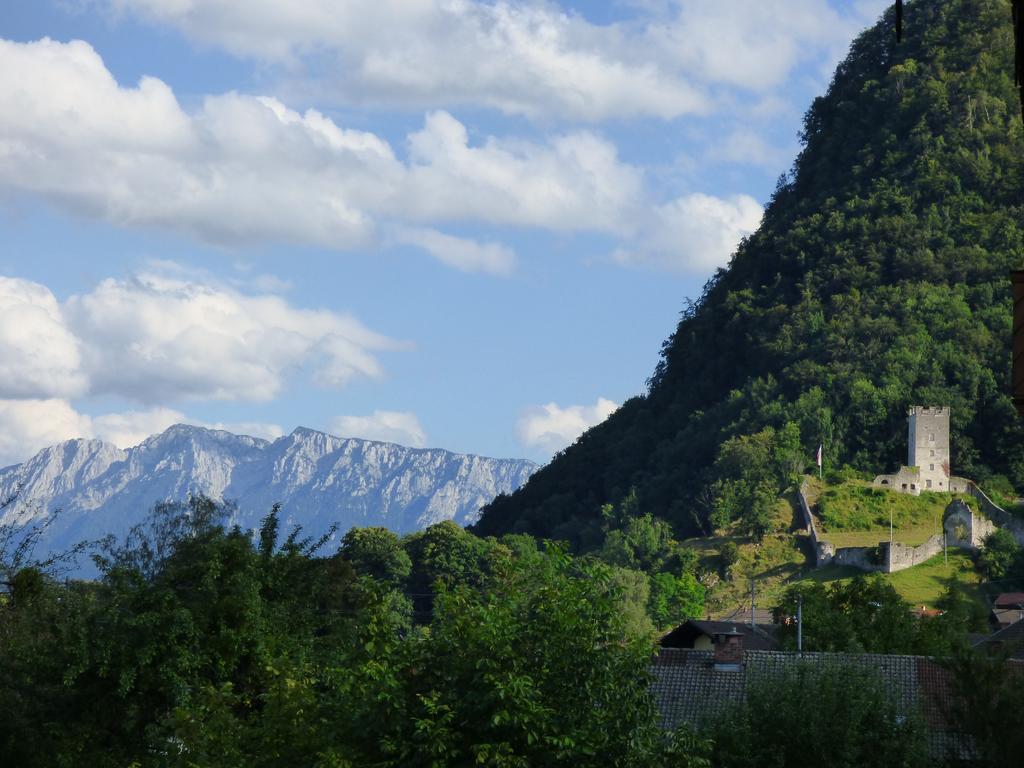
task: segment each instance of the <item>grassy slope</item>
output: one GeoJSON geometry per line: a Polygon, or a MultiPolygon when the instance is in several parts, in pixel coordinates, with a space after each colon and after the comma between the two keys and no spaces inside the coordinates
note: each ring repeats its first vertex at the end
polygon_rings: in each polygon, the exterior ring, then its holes
{"type": "MultiPolygon", "coordinates": [[[[974,568],[973,562],[969,554],[960,550],[951,549],[948,553],[948,563],[941,554],[934,557],[919,566],[884,576],[907,601],[916,606],[934,606],[937,599],[951,583],[957,583],[977,599],[982,599],[981,577],[974,568]]],[[[829,566],[811,571],[804,577],[808,580],[831,583],[847,581],[862,572],[851,567],[829,566]]]]}
{"type": "Polygon", "coordinates": [[[739,608],[749,607],[751,575],[756,579],[756,601],[760,607],[773,607],[787,585],[808,569],[805,553],[807,549],[806,536],[801,530],[795,493],[788,492],[779,502],[776,512],[775,526],[777,530],[758,544],[748,537],[728,534],[687,540],[684,544],[699,553],[703,570],[716,570],[719,565],[719,552],[726,541],[733,541],[739,546],[739,559],[731,566],[727,577],[716,584],[709,595],[708,608],[713,617],[729,614],[739,608]]]}
{"type": "MultiPolygon", "coordinates": [[[[756,601],[761,608],[775,606],[785,588],[804,579],[826,582],[848,580],[863,572],[853,568],[834,566],[819,569],[811,568],[805,553],[809,552],[807,537],[802,531],[795,494],[791,492],[780,499],[776,521],[777,532],[768,536],[759,545],[748,538],[729,534],[691,539],[683,543],[700,554],[702,569],[715,571],[719,564],[719,552],[726,541],[733,541],[739,546],[739,559],[729,570],[728,577],[718,582],[709,595],[708,608],[712,616],[728,615],[738,608],[749,607],[751,575],[756,579],[756,601]]],[[[968,553],[951,549],[946,563],[941,555],[911,569],[884,576],[910,604],[932,606],[950,583],[955,581],[980,600],[980,578],[968,553]]],[[[894,501],[884,497],[880,501],[894,504],[894,518],[904,523],[895,529],[895,539],[908,544],[918,544],[939,530],[937,523],[951,497],[947,494],[922,494],[919,498],[879,490],[894,501]]],[[[861,489],[872,490],[867,483],[856,481],[831,486],[814,479],[808,493],[812,505],[824,494],[831,494],[833,519],[841,527],[864,519],[861,489]]],[[[840,530],[828,533],[828,540],[839,546],[871,546],[889,538],[888,522],[883,526],[873,522],[864,530],[840,530]]],[[[866,510],[870,512],[878,499],[870,496],[866,510]]]]}
{"type": "Polygon", "coordinates": [[[941,524],[945,509],[953,498],[960,498],[977,510],[977,501],[968,495],[931,492],[922,492],[919,497],[873,487],[867,481],[851,480],[831,485],[815,478],[808,478],[808,497],[822,538],[838,547],[857,546],[872,546],[889,539],[889,523],[891,515],[894,540],[905,544],[914,545],[922,543],[929,537],[942,531],[941,524]]]}

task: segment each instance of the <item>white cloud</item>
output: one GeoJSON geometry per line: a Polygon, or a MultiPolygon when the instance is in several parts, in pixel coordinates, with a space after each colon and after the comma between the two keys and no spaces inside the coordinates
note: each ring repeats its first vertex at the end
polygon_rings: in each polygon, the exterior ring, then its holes
{"type": "Polygon", "coordinates": [[[152,435],[160,433],[175,424],[184,423],[270,439],[281,436],[283,432],[278,425],[257,422],[223,423],[211,423],[191,418],[180,412],[166,407],[110,413],[92,417],[81,413],[66,399],[42,399],[0,400],[0,466],[6,466],[26,460],[42,449],[66,440],[81,438],[102,440],[123,449],[136,445],[152,435]]]}
{"type": "Polygon", "coordinates": [[[474,240],[454,236],[431,229],[406,227],[399,230],[395,237],[398,242],[419,247],[441,262],[465,272],[482,272],[500,275],[506,275],[512,272],[516,260],[514,250],[496,242],[478,242],[474,240]]]}
{"type": "Polygon", "coordinates": [[[539,448],[554,452],[566,447],[588,429],[603,421],[618,408],[617,404],[605,398],[599,398],[593,406],[573,405],[562,407],[553,402],[542,406],[530,407],[517,422],[517,431],[520,441],[526,446],[539,448]]]}
{"type": "Polygon", "coordinates": [[[135,410],[116,413],[110,413],[91,418],[83,416],[86,421],[87,431],[79,434],[69,435],[65,439],[72,437],[95,437],[115,445],[120,448],[127,448],[138,444],[151,435],[163,432],[172,425],[190,421],[185,415],[179,411],[164,407],[157,407],[148,410],[140,411],[135,410]]]}
{"type": "Polygon", "coordinates": [[[782,173],[786,170],[790,158],[796,154],[796,148],[792,147],[789,152],[769,145],[760,134],[749,128],[736,128],[710,150],[709,156],[713,159],[719,159],[734,163],[759,166],[782,173]]]}
{"type": "MultiPolygon", "coordinates": [[[[735,0],[731,2],[678,2],[672,19],[667,23],[652,25],[648,31],[649,45],[656,50],[659,58],[705,82],[716,83],[756,92],[765,92],[780,85],[801,62],[818,60],[829,75],[857,31],[876,17],[868,8],[835,7],[825,0],[735,0]]],[[[876,0],[870,7],[878,7],[882,0],[876,0]]]]}
{"type": "Polygon", "coordinates": [[[480,146],[470,146],[466,128],[445,111],[428,114],[424,129],[409,136],[410,152],[409,182],[401,191],[399,208],[412,218],[423,220],[473,219],[506,224],[534,226],[563,231],[584,230],[621,231],[629,210],[643,202],[643,176],[637,168],[620,162],[613,144],[591,133],[580,132],[558,136],[545,145],[490,137],[480,146]]]}
{"type": "Polygon", "coordinates": [[[762,92],[778,87],[801,62],[817,63],[826,77],[859,28],[874,21],[887,0],[860,0],[852,4],[831,4],[826,0],[734,0],[726,4],[700,0],[627,3],[636,11],[628,21],[598,25],[553,0],[346,0],[294,0],[279,3],[244,0],[105,0],[106,7],[178,28],[193,39],[278,67],[297,89],[349,103],[396,105],[417,108],[462,105],[484,106],[515,114],[594,121],[643,116],[670,118],[719,108],[717,88],[762,92]]]}
{"type": "Polygon", "coordinates": [[[662,62],[647,55],[642,43],[647,33],[621,25],[598,26],[549,2],[474,2],[470,0],[303,0],[253,3],[246,0],[206,0],[200,3],[177,0],[107,0],[115,11],[132,11],[157,22],[173,25],[194,39],[223,47],[235,54],[283,65],[287,71],[318,80],[318,94],[350,102],[395,104],[420,108],[441,105],[483,105],[513,114],[599,120],[611,117],[646,115],[669,118],[706,109],[705,95],[678,72],[666,71],[662,62]]]}
{"type": "Polygon", "coordinates": [[[158,80],[145,77],[136,88],[120,87],[91,46],[81,41],[64,44],[45,39],[34,43],[0,42],[0,112],[0,187],[39,196],[57,205],[120,225],[171,229],[212,242],[238,245],[276,240],[340,249],[363,247],[376,241],[381,224],[466,220],[569,231],[580,230],[620,231],[631,209],[643,204],[643,177],[639,169],[619,161],[613,144],[589,132],[559,134],[540,144],[492,137],[471,144],[466,128],[446,111],[427,114],[423,129],[409,135],[409,163],[400,162],[386,141],[369,132],[343,129],[314,109],[299,115],[275,99],[229,94],[207,97],[193,115],[182,110],[170,89],[158,80]]]}
{"type": "Polygon", "coordinates": [[[355,376],[379,376],[382,370],[373,352],[398,347],[396,343],[367,329],[355,318],[330,311],[299,309],[272,295],[247,295],[231,290],[150,274],[124,280],[106,279],[89,293],[71,297],[64,307],[69,325],[82,344],[84,367],[89,376],[91,394],[113,394],[152,404],[172,399],[268,400],[280,394],[286,374],[304,365],[311,365],[315,379],[324,386],[339,387],[355,376]]]}
{"type": "Polygon", "coordinates": [[[203,422],[190,420],[185,422],[214,429],[223,430],[237,434],[250,436],[272,441],[284,435],[284,429],[278,424],[273,423],[249,421],[231,422],[203,422]]]}
{"type": "Polygon", "coordinates": [[[60,399],[31,399],[27,400],[0,400],[0,465],[4,466],[22,461],[45,447],[70,438],[91,436],[91,422],[89,418],[78,413],[67,401],[60,399]]]}
{"type": "Polygon", "coordinates": [[[665,205],[656,207],[651,213],[646,230],[641,234],[635,247],[621,249],[613,255],[622,264],[639,264],[702,274],[706,274],[718,267],[725,266],[742,238],[752,233],[759,226],[764,210],[754,199],[742,194],[724,199],[695,192],[679,198],[665,205]]]}
{"type": "Polygon", "coordinates": [[[73,396],[83,393],[88,384],[82,371],[79,342],[66,326],[62,310],[57,300],[45,286],[25,280],[0,276],[0,397],[12,398],[25,397],[39,398],[73,396]]]}
{"type": "Polygon", "coordinates": [[[329,426],[329,432],[342,437],[352,437],[396,443],[416,448],[426,447],[427,436],[416,415],[410,412],[375,410],[370,416],[341,416],[334,419],[329,426]]]}
{"type": "Polygon", "coordinates": [[[0,278],[0,397],[42,399],[57,396],[113,395],[148,404],[187,399],[268,400],[280,394],[288,376],[306,368],[318,384],[335,389],[355,377],[376,377],[383,373],[375,353],[399,348],[403,345],[368,329],[354,317],[334,311],[296,308],[276,295],[246,294],[227,286],[210,285],[153,272],[124,279],[105,279],[89,292],[71,296],[62,306],[45,286],[27,280],[0,278]]]}

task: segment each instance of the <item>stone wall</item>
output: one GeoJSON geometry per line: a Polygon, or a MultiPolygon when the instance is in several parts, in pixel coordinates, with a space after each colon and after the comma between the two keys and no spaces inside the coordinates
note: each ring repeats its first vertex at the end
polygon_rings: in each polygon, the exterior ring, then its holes
{"type": "Polygon", "coordinates": [[[976,549],[982,544],[983,538],[997,529],[995,523],[987,517],[974,513],[964,501],[956,499],[949,504],[944,514],[944,530],[946,534],[948,545],[966,549],[976,549]]]}
{"type": "Polygon", "coordinates": [[[906,569],[922,563],[943,551],[944,540],[942,535],[938,534],[932,536],[919,546],[911,546],[896,542],[884,542],[879,545],[884,565],[884,572],[891,573],[906,569]]]}
{"type": "Polygon", "coordinates": [[[943,551],[943,536],[936,534],[920,545],[912,546],[896,542],[881,541],[876,547],[849,547],[835,548],[832,560],[834,564],[854,567],[869,572],[893,573],[918,565],[943,551]]]}
{"type": "Polygon", "coordinates": [[[815,562],[815,567],[820,567],[832,561],[835,549],[830,543],[819,540],[818,534],[810,508],[806,498],[807,480],[804,479],[797,493],[801,513],[804,523],[805,530],[808,534],[815,562]]]}
{"type": "Polygon", "coordinates": [[[862,570],[872,572],[885,572],[884,561],[880,558],[880,547],[843,547],[834,549],[832,564],[855,567],[862,570]]]}
{"type": "Polygon", "coordinates": [[[994,503],[976,483],[968,482],[967,491],[978,500],[982,514],[998,526],[1007,530],[1012,534],[1018,543],[1024,546],[1024,522],[1014,516],[994,503]]]}
{"type": "Polygon", "coordinates": [[[872,485],[885,489],[913,495],[919,495],[922,489],[921,473],[917,467],[911,466],[904,466],[896,473],[875,476],[872,485]]]}

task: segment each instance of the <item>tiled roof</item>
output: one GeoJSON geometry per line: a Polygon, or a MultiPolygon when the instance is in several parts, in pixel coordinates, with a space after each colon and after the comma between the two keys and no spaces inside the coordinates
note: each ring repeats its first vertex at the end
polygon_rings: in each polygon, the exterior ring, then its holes
{"type": "Polygon", "coordinates": [[[717,633],[736,631],[744,635],[744,647],[751,650],[779,650],[779,643],[777,637],[778,625],[766,624],[752,626],[729,621],[693,620],[687,621],[661,638],[661,646],[671,648],[692,648],[694,639],[701,635],[712,637],[717,633]]]}
{"type": "Polygon", "coordinates": [[[943,759],[953,753],[962,758],[970,755],[969,741],[964,736],[947,730],[946,716],[950,693],[950,673],[943,667],[926,657],[876,654],[798,653],[774,651],[745,651],[743,666],[730,672],[715,668],[712,651],[702,651],[662,648],[651,667],[654,679],[651,690],[660,713],[662,728],[672,729],[683,723],[700,726],[728,707],[744,700],[749,675],[779,677],[802,660],[812,663],[849,665],[877,672],[890,697],[905,715],[921,714],[926,725],[930,754],[943,759]]]}
{"type": "Polygon", "coordinates": [[[1005,628],[1021,620],[1024,616],[1024,610],[1017,608],[994,608],[991,613],[991,620],[995,624],[1005,628]]]}
{"type": "Polygon", "coordinates": [[[994,602],[994,606],[998,608],[1015,608],[1024,604],[1024,592],[1006,592],[997,596],[994,602]]]}

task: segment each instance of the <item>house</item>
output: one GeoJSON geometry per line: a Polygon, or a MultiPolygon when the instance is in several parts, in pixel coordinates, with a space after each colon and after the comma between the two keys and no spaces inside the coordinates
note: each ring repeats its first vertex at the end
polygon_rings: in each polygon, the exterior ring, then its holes
{"type": "Polygon", "coordinates": [[[661,648],[712,650],[715,634],[734,632],[742,634],[744,639],[744,647],[750,650],[780,650],[777,634],[779,626],[771,624],[760,624],[754,625],[737,623],[733,621],[717,621],[692,619],[685,622],[662,637],[660,641],[661,648]]]}
{"type": "Polygon", "coordinates": [[[1010,659],[1024,660],[1024,618],[1004,627],[974,643],[973,647],[980,650],[984,650],[991,654],[1004,654],[1010,659]]]}
{"type": "Polygon", "coordinates": [[[1011,592],[999,594],[995,599],[990,617],[990,623],[994,631],[1006,628],[1024,619],[1024,592],[1011,592]]]}
{"type": "Polygon", "coordinates": [[[800,653],[771,650],[753,650],[745,647],[746,638],[751,635],[731,627],[714,635],[712,649],[706,650],[662,647],[650,668],[654,679],[651,690],[660,714],[660,725],[667,730],[685,723],[700,727],[730,707],[744,700],[749,679],[780,677],[799,663],[852,665],[876,671],[890,697],[907,716],[919,713],[924,719],[930,755],[939,761],[954,756],[959,759],[971,759],[973,752],[969,737],[954,731],[947,722],[952,690],[952,672],[929,657],[889,654],[800,653]]]}

